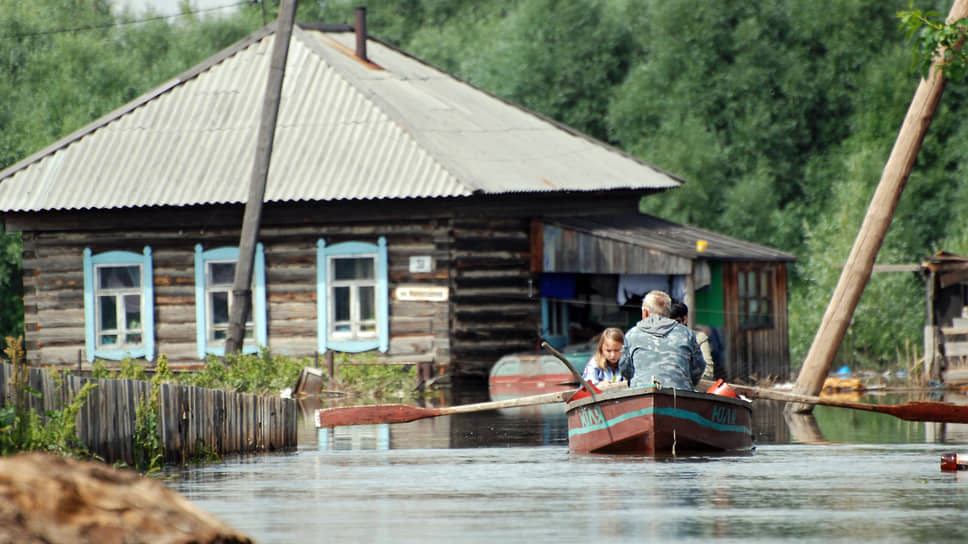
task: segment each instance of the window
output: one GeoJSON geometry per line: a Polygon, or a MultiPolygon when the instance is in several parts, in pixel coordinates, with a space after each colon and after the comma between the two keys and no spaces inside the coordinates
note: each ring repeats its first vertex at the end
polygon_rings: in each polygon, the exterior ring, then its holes
{"type": "Polygon", "coordinates": [[[92,362],[97,358],[112,360],[120,360],[127,357],[153,359],[154,351],[153,294],[151,247],[145,247],[142,254],[123,251],[112,251],[93,255],[90,249],[85,249],[83,257],[85,327],[85,349],[88,362],[92,362]]]}
{"type": "Polygon", "coordinates": [[[554,347],[560,348],[567,344],[569,340],[569,313],[567,301],[565,301],[542,297],[541,301],[542,323],[542,337],[554,347]]]}
{"type": "MultiPolygon", "coordinates": [[[[239,248],[225,247],[204,251],[200,244],[195,247],[196,339],[199,359],[203,359],[208,354],[224,356],[225,341],[227,336],[232,302],[232,291],[239,248]]],[[[267,345],[266,301],[265,284],[264,249],[261,243],[257,245],[253,270],[251,311],[245,326],[244,338],[242,353],[257,353],[259,348],[267,345]]]]}
{"type": "Polygon", "coordinates": [[[741,329],[774,328],[772,296],[773,273],[771,269],[739,269],[737,276],[737,282],[739,309],[739,324],[741,329]]]}
{"type": "Polygon", "coordinates": [[[328,349],[347,352],[358,352],[376,349],[387,352],[389,340],[387,251],[385,238],[381,237],[377,244],[358,242],[346,242],[327,246],[323,240],[317,242],[318,349],[322,353],[328,349]]]}

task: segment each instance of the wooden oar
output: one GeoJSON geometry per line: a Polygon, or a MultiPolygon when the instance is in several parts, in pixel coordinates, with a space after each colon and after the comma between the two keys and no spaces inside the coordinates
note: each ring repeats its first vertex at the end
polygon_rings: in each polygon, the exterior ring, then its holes
{"type": "MultiPolygon", "coordinates": [[[[968,405],[961,405],[949,403],[932,401],[911,401],[894,405],[884,405],[847,401],[842,401],[820,397],[803,395],[756,387],[738,385],[730,383],[730,386],[737,392],[750,398],[760,398],[795,403],[830,406],[888,414],[909,421],[952,423],[968,423],[968,405]]],[[[713,383],[704,379],[699,387],[705,390],[713,383]]]]}
{"type": "Polygon", "coordinates": [[[511,399],[439,408],[428,408],[399,404],[391,404],[341,407],[321,409],[316,410],[316,427],[323,427],[386,423],[402,423],[424,418],[472,412],[564,402],[569,400],[576,391],[569,390],[511,399]]]}
{"type": "Polygon", "coordinates": [[[542,341],[541,346],[560,360],[569,370],[582,386],[592,397],[594,399],[596,393],[601,393],[602,391],[588,383],[576,369],[571,364],[565,356],[545,341],[542,341]]]}

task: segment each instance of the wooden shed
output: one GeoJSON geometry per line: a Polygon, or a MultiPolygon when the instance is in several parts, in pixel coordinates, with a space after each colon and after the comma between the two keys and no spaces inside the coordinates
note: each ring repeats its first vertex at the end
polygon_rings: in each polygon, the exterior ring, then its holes
{"type": "MultiPolygon", "coordinates": [[[[345,25],[297,26],[292,33],[254,269],[252,309],[243,349],[307,357],[327,352],[371,352],[388,362],[432,364],[455,377],[479,378],[504,353],[535,348],[541,335],[573,341],[567,311],[592,294],[575,289],[572,299],[559,297],[560,276],[574,274],[581,282],[642,285],[638,276],[661,277],[696,306],[696,320],[725,330],[729,377],[788,373],[785,253],[638,214],[640,197],[679,186],[682,180],[654,166],[483,91],[345,25]],[[353,49],[365,42],[366,59],[353,49]]],[[[147,94],[0,172],[0,210],[4,228],[23,235],[26,342],[30,364],[86,367],[96,360],[139,359],[150,365],[163,353],[174,367],[192,367],[209,355],[222,356],[243,212],[274,33],[270,25],[147,94]]]]}
{"type": "Polygon", "coordinates": [[[925,379],[950,385],[968,383],[968,257],[940,251],[922,262],[921,268],[926,284],[926,319],[924,337],[925,363],[925,379]]]}
{"type": "MultiPolygon", "coordinates": [[[[579,341],[583,333],[596,332],[604,326],[631,327],[641,316],[640,307],[642,296],[652,289],[661,289],[684,301],[690,309],[690,325],[707,331],[713,340],[718,376],[729,379],[770,378],[788,379],[790,372],[788,329],[787,264],[795,259],[788,253],[726,236],[718,233],[641,214],[612,214],[543,221],[542,243],[536,250],[542,273],[542,286],[553,298],[543,301],[544,315],[559,315],[576,328],[558,343],[579,341]],[[549,311],[550,300],[554,300],[557,307],[549,311]]],[[[545,334],[555,337],[553,330],[545,334]]]]}

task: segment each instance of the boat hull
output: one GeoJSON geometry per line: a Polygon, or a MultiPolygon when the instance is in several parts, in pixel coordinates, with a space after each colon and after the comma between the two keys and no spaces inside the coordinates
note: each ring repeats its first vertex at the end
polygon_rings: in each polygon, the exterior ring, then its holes
{"type": "Polygon", "coordinates": [[[745,400],[704,393],[653,387],[605,391],[594,398],[588,397],[568,403],[569,450],[576,453],[623,453],[656,456],[703,453],[748,452],[753,449],[751,404],[745,400]]]}

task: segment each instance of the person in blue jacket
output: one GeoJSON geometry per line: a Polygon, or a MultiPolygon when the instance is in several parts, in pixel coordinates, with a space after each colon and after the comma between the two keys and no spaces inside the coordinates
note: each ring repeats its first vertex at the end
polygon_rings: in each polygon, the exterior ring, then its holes
{"type": "Polygon", "coordinates": [[[662,291],[651,291],[642,300],[642,319],[633,327],[626,332],[622,356],[619,362],[619,367],[622,377],[630,381],[630,387],[645,387],[655,383],[663,387],[671,387],[683,390],[693,390],[702,377],[706,365],[694,334],[689,328],[669,318],[671,302],[669,295],[662,291]]]}
{"type": "Polygon", "coordinates": [[[619,372],[618,363],[622,354],[624,343],[624,334],[620,328],[606,328],[600,336],[597,349],[588,362],[581,376],[589,383],[603,389],[621,381],[621,376],[619,372]]]}

